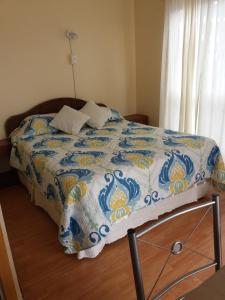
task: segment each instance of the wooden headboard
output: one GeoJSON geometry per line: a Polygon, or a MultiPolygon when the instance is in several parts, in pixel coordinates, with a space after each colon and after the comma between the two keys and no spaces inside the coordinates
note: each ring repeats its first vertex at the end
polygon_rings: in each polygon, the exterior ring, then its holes
{"type": "MultiPolygon", "coordinates": [[[[57,99],[53,99],[45,101],[33,107],[27,111],[25,112],[20,114],[14,115],[8,118],[5,123],[5,129],[7,136],[16,128],[17,128],[20,122],[26,117],[30,115],[39,114],[56,113],[65,105],[69,106],[75,109],[80,110],[86,103],[86,101],[84,100],[72,98],[55,98],[57,99]]],[[[106,106],[104,104],[100,103],[97,105],[104,106],[106,106]]]]}

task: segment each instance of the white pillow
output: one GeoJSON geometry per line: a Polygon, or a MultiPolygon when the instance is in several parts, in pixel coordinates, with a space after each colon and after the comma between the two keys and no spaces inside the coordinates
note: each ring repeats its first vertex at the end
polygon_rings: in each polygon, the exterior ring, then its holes
{"type": "Polygon", "coordinates": [[[79,132],[82,127],[90,118],[89,116],[83,113],[68,106],[64,105],[62,109],[57,113],[55,117],[50,124],[52,126],[60,130],[69,134],[74,134],[79,133],[79,132]]]}
{"type": "Polygon", "coordinates": [[[85,114],[90,116],[90,118],[87,123],[90,127],[96,128],[98,129],[102,127],[111,116],[111,112],[109,108],[104,107],[104,108],[99,106],[92,101],[90,101],[86,103],[86,104],[81,110],[81,112],[85,113],[85,114]]]}

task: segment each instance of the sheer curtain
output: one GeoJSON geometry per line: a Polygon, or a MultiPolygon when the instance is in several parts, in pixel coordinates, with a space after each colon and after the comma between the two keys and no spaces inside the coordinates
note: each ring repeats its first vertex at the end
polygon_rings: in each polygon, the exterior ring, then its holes
{"type": "Polygon", "coordinates": [[[161,84],[160,115],[160,126],[171,129],[207,136],[213,138],[219,145],[224,157],[225,157],[225,0],[165,0],[166,4],[163,49],[162,67],[161,84]]]}

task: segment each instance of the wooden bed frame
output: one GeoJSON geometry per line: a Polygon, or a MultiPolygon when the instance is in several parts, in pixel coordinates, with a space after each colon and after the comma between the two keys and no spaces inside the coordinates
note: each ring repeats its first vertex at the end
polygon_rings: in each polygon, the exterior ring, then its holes
{"type": "MultiPolygon", "coordinates": [[[[17,128],[20,122],[26,117],[30,115],[39,114],[56,113],[65,105],[69,106],[75,109],[80,110],[86,103],[86,101],[81,99],[69,98],[55,98],[57,99],[53,99],[45,101],[37,105],[25,112],[20,114],[14,115],[10,117],[6,120],[5,127],[5,129],[7,137],[8,137],[11,132],[16,128],[17,128]]],[[[106,106],[105,104],[99,103],[97,104],[100,106],[106,106]]]]}

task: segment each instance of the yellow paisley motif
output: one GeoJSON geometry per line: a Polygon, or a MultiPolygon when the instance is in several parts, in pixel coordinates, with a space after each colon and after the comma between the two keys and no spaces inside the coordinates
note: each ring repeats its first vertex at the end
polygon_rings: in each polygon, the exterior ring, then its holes
{"type": "Polygon", "coordinates": [[[47,146],[50,148],[56,148],[60,146],[61,146],[62,142],[57,140],[51,140],[50,142],[49,140],[47,146]]]}
{"type": "Polygon", "coordinates": [[[153,163],[153,159],[151,157],[147,157],[143,155],[137,154],[127,154],[127,159],[131,161],[132,161],[133,164],[138,167],[142,169],[144,169],[148,167],[153,163]]]}
{"type": "Polygon", "coordinates": [[[39,156],[34,159],[34,160],[36,167],[37,171],[38,169],[40,173],[44,168],[45,165],[48,158],[47,157],[43,157],[39,156]]]}
{"type": "Polygon", "coordinates": [[[125,207],[120,209],[112,212],[111,217],[111,219],[112,223],[113,223],[122,218],[130,214],[131,213],[131,209],[127,206],[125,207]],[[118,216],[118,212],[120,213],[118,216]]]}
{"type": "Polygon", "coordinates": [[[102,143],[99,141],[93,141],[89,142],[90,146],[95,148],[98,147],[102,146],[102,143]]]}
{"type": "Polygon", "coordinates": [[[43,128],[46,127],[46,122],[44,120],[38,119],[34,121],[32,125],[32,126],[34,129],[36,133],[40,133],[43,128]]]}
{"type": "Polygon", "coordinates": [[[66,204],[68,205],[72,205],[76,203],[76,199],[70,194],[69,194],[67,199],[66,200],[66,204]]]}
{"type": "Polygon", "coordinates": [[[96,133],[99,133],[101,135],[107,135],[105,136],[110,135],[116,134],[115,133],[115,131],[101,130],[100,130],[96,133]]]}
{"type": "Polygon", "coordinates": [[[134,146],[137,147],[148,147],[150,144],[151,143],[153,142],[138,140],[137,139],[134,143],[134,146]]]}
{"type": "Polygon", "coordinates": [[[77,183],[77,178],[73,176],[67,176],[63,183],[64,191],[65,194],[69,194],[69,193],[72,189],[77,183]]]}
{"type": "Polygon", "coordinates": [[[74,248],[78,251],[82,250],[81,249],[81,246],[79,242],[75,241],[73,243],[74,248]]]}
{"type": "Polygon", "coordinates": [[[110,203],[110,207],[114,210],[115,210],[122,207],[126,206],[127,198],[125,193],[121,190],[117,188],[111,199],[110,203]]]}
{"type": "Polygon", "coordinates": [[[175,181],[184,179],[185,177],[185,175],[184,170],[180,164],[176,163],[175,163],[174,167],[171,173],[171,181],[175,181]]]}
{"type": "Polygon", "coordinates": [[[112,121],[109,123],[107,123],[104,125],[110,128],[117,127],[118,125],[118,123],[116,122],[112,122],[112,121]]]}
{"type": "Polygon", "coordinates": [[[171,174],[170,181],[171,179],[170,190],[173,194],[174,193],[182,192],[186,190],[189,184],[187,180],[185,178],[185,172],[181,165],[176,162],[172,171],[171,174]]]}
{"type": "Polygon", "coordinates": [[[225,168],[223,160],[221,155],[219,155],[218,159],[217,159],[215,168],[213,172],[212,178],[217,181],[222,183],[225,184],[225,168]]]}
{"type": "Polygon", "coordinates": [[[219,169],[224,170],[225,172],[225,168],[223,160],[221,155],[219,155],[219,156],[216,163],[216,168],[219,169]]]}
{"type": "Polygon", "coordinates": [[[185,146],[192,148],[200,148],[204,145],[204,141],[200,140],[196,140],[184,138],[182,138],[178,140],[180,142],[185,144],[185,146]]]}
{"type": "Polygon", "coordinates": [[[80,193],[80,197],[81,198],[77,199],[73,192],[70,193],[68,197],[66,202],[67,202],[68,205],[72,205],[76,203],[78,201],[84,197],[87,191],[87,186],[85,182],[83,181],[79,181],[76,185],[75,189],[79,189],[80,193]]]}
{"type": "Polygon", "coordinates": [[[78,162],[80,166],[83,166],[92,165],[100,162],[100,158],[95,158],[92,156],[79,156],[81,157],[76,157],[76,162],[78,162]]]}
{"type": "Polygon", "coordinates": [[[137,135],[145,135],[149,134],[149,132],[143,129],[144,130],[140,129],[138,130],[133,130],[133,132],[137,135]]]}
{"type": "Polygon", "coordinates": [[[72,238],[71,236],[69,240],[68,238],[68,242],[67,246],[68,248],[72,248],[73,249],[74,248],[78,251],[82,250],[81,247],[80,243],[79,242],[72,239],[72,238]]]}
{"type": "Polygon", "coordinates": [[[86,195],[87,189],[87,184],[83,181],[79,181],[77,185],[78,186],[80,190],[81,198],[84,197],[85,193],[86,195]]]}
{"type": "Polygon", "coordinates": [[[111,219],[113,223],[114,222],[123,217],[129,214],[131,211],[130,206],[129,208],[126,204],[127,202],[127,198],[125,193],[121,190],[117,188],[111,199],[110,203],[110,207],[113,211],[111,215],[111,219]]]}

